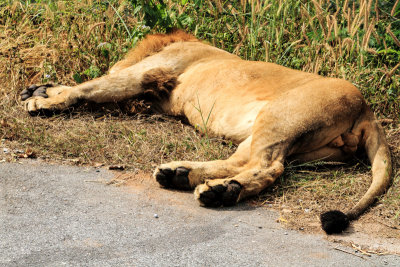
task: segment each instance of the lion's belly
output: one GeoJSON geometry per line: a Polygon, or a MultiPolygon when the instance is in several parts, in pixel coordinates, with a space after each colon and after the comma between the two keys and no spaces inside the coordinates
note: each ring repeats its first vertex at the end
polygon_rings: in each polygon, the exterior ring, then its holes
{"type": "Polygon", "coordinates": [[[251,135],[252,127],[261,108],[278,95],[303,83],[310,79],[315,79],[315,75],[294,71],[271,63],[227,59],[227,60],[216,59],[216,60],[200,62],[186,69],[184,73],[179,76],[179,85],[172,91],[170,100],[164,109],[167,113],[186,116],[192,125],[196,126],[202,131],[229,138],[238,143],[242,141],[251,135]]]}
{"type": "MultiPolygon", "coordinates": [[[[207,126],[212,134],[219,136],[225,137],[237,143],[241,142],[251,135],[252,128],[259,112],[266,103],[265,101],[256,101],[236,106],[234,105],[230,106],[226,106],[222,109],[217,108],[218,102],[216,102],[215,106],[215,113],[212,112],[207,126]]],[[[193,115],[195,116],[190,116],[189,121],[193,122],[200,125],[204,124],[201,116],[193,115]]]]}
{"type": "Polygon", "coordinates": [[[259,99],[258,95],[247,88],[247,85],[241,82],[227,84],[218,79],[202,79],[197,76],[197,80],[180,78],[180,83],[177,88],[173,90],[170,98],[168,110],[174,115],[181,115],[186,116],[190,123],[201,131],[214,135],[228,138],[237,143],[244,141],[247,137],[251,135],[252,127],[260,110],[267,103],[267,99],[259,99]]]}
{"type": "MultiPolygon", "coordinates": [[[[255,101],[248,103],[244,104],[235,106],[236,105],[227,106],[222,110],[216,109],[213,119],[209,124],[210,129],[215,135],[219,136],[223,136],[232,140],[237,143],[241,142],[251,135],[253,126],[259,112],[266,103],[266,101],[255,101]]],[[[193,119],[198,120],[198,117],[193,119]]]]}
{"type": "Polygon", "coordinates": [[[213,136],[218,136],[227,138],[238,144],[251,135],[254,123],[261,109],[267,104],[266,100],[262,101],[245,99],[235,96],[224,97],[213,94],[208,94],[204,93],[193,93],[193,96],[181,100],[181,98],[174,94],[175,101],[170,101],[176,109],[180,105],[179,112],[173,112],[172,115],[184,115],[192,125],[200,131],[213,136]]]}

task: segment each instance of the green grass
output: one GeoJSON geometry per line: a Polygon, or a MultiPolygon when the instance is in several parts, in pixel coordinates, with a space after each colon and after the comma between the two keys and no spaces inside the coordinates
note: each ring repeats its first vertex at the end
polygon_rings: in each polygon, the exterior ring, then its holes
{"type": "MultiPolygon", "coordinates": [[[[275,0],[265,1],[178,0],[164,1],[124,0],[96,1],[3,1],[0,5],[0,131],[1,145],[13,149],[32,148],[38,156],[52,160],[67,160],[84,164],[104,163],[109,165],[120,164],[149,171],[159,163],[174,160],[209,160],[225,158],[236,149],[230,142],[209,137],[207,130],[207,114],[202,114],[204,124],[197,134],[193,128],[165,117],[130,116],[123,107],[114,105],[97,108],[93,114],[88,107],[75,109],[73,113],[46,118],[31,117],[23,111],[19,98],[19,92],[28,85],[50,81],[68,85],[74,85],[102,75],[132,47],[148,33],[169,31],[174,28],[182,28],[199,38],[246,59],[274,62],[288,67],[333,77],[344,78],[356,84],[379,117],[391,119],[395,122],[387,127],[394,158],[394,179],[392,189],[380,200],[385,206],[385,211],[376,208],[372,213],[398,225],[400,199],[399,168],[400,135],[397,126],[400,113],[400,3],[395,1],[326,1],[275,0]]],[[[262,196],[261,202],[270,199],[283,205],[299,206],[296,198],[303,198],[302,206],[311,206],[317,210],[356,201],[369,184],[370,173],[366,167],[355,169],[324,169],[316,171],[289,168],[279,182],[262,196]],[[321,199],[328,199],[327,204],[321,205],[321,199]]]]}

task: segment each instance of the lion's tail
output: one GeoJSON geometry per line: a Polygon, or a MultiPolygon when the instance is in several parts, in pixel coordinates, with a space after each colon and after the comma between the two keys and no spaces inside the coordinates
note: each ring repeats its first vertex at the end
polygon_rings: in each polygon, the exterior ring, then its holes
{"type": "Polygon", "coordinates": [[[329,234],[342,232],[349,225],[349,221],[357,219],[376,199],[379,195],[383,194],[390,184],[392,170],[392,166],[390,152],[383,129],[375,117],[371,110],[368,107],[367,110],[357,122],[353,130],[361,133],[362,137],[361,144],[365,149],[372,166],[372,182],[368,190],[355,206],[345,213],[345,214],[339,211],[330,211],[322,214],[321,217],[322,228],[329,234]]]}

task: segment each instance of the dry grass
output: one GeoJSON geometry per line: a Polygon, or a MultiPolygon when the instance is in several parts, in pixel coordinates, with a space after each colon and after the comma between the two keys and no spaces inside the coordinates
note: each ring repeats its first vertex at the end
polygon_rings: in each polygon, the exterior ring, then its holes
{"type": "Polygon", "coordinates": [[[124,165],[129,169],[138,168],[150,171],[160,163],[175,160],[212,160],[226,157],[233,151],[234,147],[231,143],[218,139],[206,139],[189,126],[171,118],[160,116],[151,116],[131,117],[123,115],[116,117],[105,115],[97,118],[85,112],[81,112],[71,115],[62,115],[50,118],[28,117],[21,119],[3,120],[2,133],[3,142],[11,149],[22,151],[29,147],[35,151],[37,155],[45,159],[58,160],[68,159],[75,163],[92,165],[101,163],[107,165],[124,165]]]}
{"type": "MultiPolygon", "coordinates": [[[[191,127],[172,118],[156,116],[131,116],[115,105],[98,107],[93,112],[87,107],[75,109],[73,113],[62,114],[49,118],[31,117],[23,111],[19,98],[19,92],[28,85],[50,81],[71,85],[102,75],[127,52],[129,47],[150,30],[144,24],[145,12],[134,8],[127,1],[110,1],[113,6],[97,1],[86,0],[67,4],[63,1],[34,4],[14,0],[0,6],[0,129],[1,147],[6,147],[14,152],[30,148],[40,157],[50,160],[65,161],[81,164],[127,165],[130,169],[137,168],[150,172],[158,163],[174,160],[209,160],[225,158],[236,149],[227,141],[203,137],[191,127]]],[[[394,123],[386,126],[394,158],[394,172],[393,185],[368,215],[400,228],[400,150],[400,132],[396,125],[399,121],[400,56],[398,38],[399,31],[398,6],[390,6],[385,14],[385,6],[379,6],[376,1],[362,0],[358,6],[351,1],[336,1],[335,10],[327,8],[332,1],[293,1],[285,6],[282,2],[242,1],[235,5],[218,1],[203,1],[200,7],[190,3],[183,5],[175,1],[168,1],[168,13],[173,22],[188,29],[198,37],[245,58],[271,61],[295,68],[350,80],[357,84],[379,116],[393,119],[394,123]]],[[[290,225],[299,226],[298,217],[315,221],[320,211],[335,208],[347,209],[350,204],[354,204],[366,190],[370,182],[369,163],[355,160],[355,165],[337,166],[322,166],[318,164],[288,167],[284,176],[272,187],[252,201],[258,204],[281,209],[283,219],[290,225]]],[[[5,154],[0,151],[0,159],[16,160],[12,153],[5,154]]],[[[166,30],[157,23],[153,26],[159,30],[166,30]]],[[[304,224],[303,228],[314,227],[304,224]]]]}

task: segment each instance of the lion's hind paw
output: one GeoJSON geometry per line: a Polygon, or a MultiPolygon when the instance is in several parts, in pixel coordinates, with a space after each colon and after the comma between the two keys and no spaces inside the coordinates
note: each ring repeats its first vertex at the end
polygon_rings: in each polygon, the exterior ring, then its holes
{"type": "Polygon", "coordinates": [[[195,192],[195,196],[201,204],[201,205],[209,207],[231,206],[236,204],[238,200],[242,187],[239,183],[233,180],[228,180],[230,181],[225,181],[221,184],[219,184],[212,186],[207,183],[197,186],[195,192]]]}
{"type": "Polygon", "coordinates": [[[155,172],[154,176],[159,184],[167,188],[174,188],[184,190],[188,190],[192,189],[190,185],[188,176],[190,171],[189,169],[183,167],[179,167],[174,170],[170,168],[163,168],[159,167],[155,172]]]}

